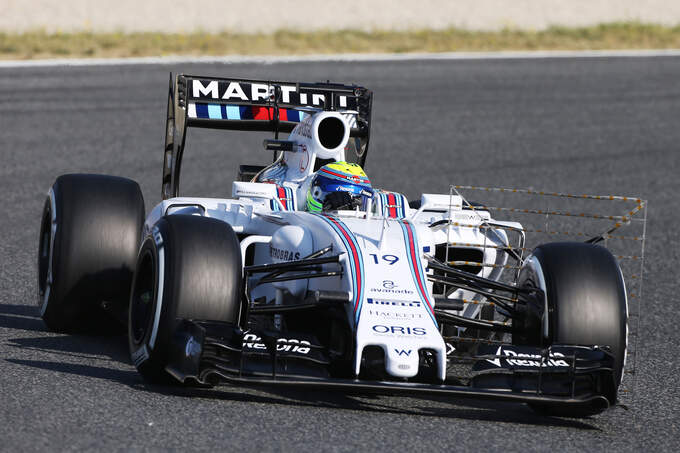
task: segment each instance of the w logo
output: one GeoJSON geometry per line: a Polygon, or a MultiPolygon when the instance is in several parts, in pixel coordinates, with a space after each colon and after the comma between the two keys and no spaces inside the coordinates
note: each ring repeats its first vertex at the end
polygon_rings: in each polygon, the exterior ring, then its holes
{"type": "Polygon", "coordinates": [[[410,356],[411,350],[401,350],[395,349],[395,353],[396,351],[399,356],[410,356]]]}

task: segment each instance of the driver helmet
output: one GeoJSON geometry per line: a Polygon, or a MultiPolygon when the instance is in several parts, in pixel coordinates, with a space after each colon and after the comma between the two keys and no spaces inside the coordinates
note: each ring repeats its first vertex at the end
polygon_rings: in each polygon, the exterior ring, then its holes
{"type": "Polygon", "coordinates": [[[357,164],[340,161],[327,164],[320,168],[312,179],[307,195],[307,208],[309,212],[317,212],[344,209],[352,209],[363,206],[365,199],[372,197],[373,193],[370,181],[362,168],[357,164]]]}

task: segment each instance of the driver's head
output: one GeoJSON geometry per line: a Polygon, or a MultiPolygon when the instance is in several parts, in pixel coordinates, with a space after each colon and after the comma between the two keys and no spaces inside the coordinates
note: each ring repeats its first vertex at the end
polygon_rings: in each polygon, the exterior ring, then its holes
{"type": "Polygon", "coordinates": [[[362,168],[358,164],[345,162],[335,162],[322,166],[314,176],[307,194],[307,209],[311,212],[317,212],[344,209],[353,209],[362,205],[363,197],[372,197],[371,183],[362,168]]]}

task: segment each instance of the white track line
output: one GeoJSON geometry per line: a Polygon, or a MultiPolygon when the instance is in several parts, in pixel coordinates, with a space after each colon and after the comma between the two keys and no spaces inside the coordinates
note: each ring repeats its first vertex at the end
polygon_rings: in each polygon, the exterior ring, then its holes
{"type": "Polygon", "coordinates": [[[124,65],[160,65],[206,63],[231,64],[250,63],[270,64],[281,63],[308,62],[347,62],[435,60],[538,59],[565,58],[604,58],[609,57],[624,58],[680,56],[680,49],[654,49],[650,50],[595,50],[573,51],[517,51],[483,52],[412,53],[400,54],[340,54],[318,55],[268,56],[207,56],[201,57],[187,56],[149,57],[125,58],[85,58],[63,59],[21,60],[0,60],[0,68],[48,67],[61,66],[101,66],[124,65]]]}

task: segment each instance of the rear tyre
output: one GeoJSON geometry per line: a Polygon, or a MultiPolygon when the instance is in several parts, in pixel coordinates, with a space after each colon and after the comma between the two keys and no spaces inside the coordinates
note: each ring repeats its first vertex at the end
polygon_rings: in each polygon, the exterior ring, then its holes
{"type": "MultiPolygon", "coordinates": [[[[547,317],[543,324],[543,337],[545,344],[563,344],[608,346],[614,357],[614,395],[609,399],[612,404],[621,380],[626,357],[628,312],[626,291],[622,273],[614,256],[604,247],[583,243],[566,242],[545,244],[536,248],[519,275],[519,285],[540,288],[546,293],[547,317]]],[[[593,411],[587,409],[569,410],[553,405],[531,405],[539,412],[552,415],[577,416],[593,415],[593,411]]]]}
{"type": "Polygon", "coordinates": [[[137,183],[129,179],[103,175],[69,174],[58,177],[48,194],[43,211],[38,251],[38,302],[43,320],[50,330],[64,332],[106,333],[122,329],[122,324],[102,309],[105,305],[124,309],[128,301],[145,212],[142,194],[137,183]]]}
{"type": "Polygon", "coordinates": [[[128,338],[132,361],[147,382],[158,384],[176,383],[165,370],[169,360],[169,350],[172,337],[181,319],[208,320],[238,324],[240,314],[242,270],[240,244],[231,226],[219,220],[189,215],[169,215],[160,220],[140,248],[130,300],[128,338]]]}

